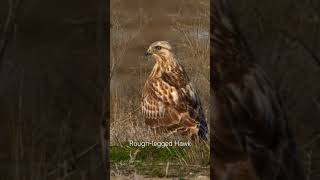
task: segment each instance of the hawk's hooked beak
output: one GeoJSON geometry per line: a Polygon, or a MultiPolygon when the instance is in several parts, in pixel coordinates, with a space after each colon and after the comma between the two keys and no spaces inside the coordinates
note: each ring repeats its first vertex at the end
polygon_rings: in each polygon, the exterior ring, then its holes
{"type": "Polygon", "coordinates": [[[147,51],[146,53],[145,51],[145,55],[146,57],[152,55],[151,53],[147,51]]]}
{"type": "Polygon", "coordinates": [[[145,53],[145,55],[146,57],[152,55],[152,51],[151,53],[149,48],[145,53]]]}

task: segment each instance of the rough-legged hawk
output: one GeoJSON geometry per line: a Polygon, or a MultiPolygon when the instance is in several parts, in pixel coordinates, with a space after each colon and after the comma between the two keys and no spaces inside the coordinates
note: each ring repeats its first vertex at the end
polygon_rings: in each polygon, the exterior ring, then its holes
{"type": "Polygon", "coordinates": [[[202,139],[206,139],[207,130],[208,131],[204,113],[201,104],[200,99],[195,89],[191,83],[183,67],[176,58],[169,43],[165,41],[158,41],[151,44],[146,52],[146,56],[152,56],[155,61],[153,69],[148,78],[143,89],[142,101],[141,105],[146,124],[158,130],[170,132],[177,132],[182,135],[194,138],[198,135],[202,139]]]}

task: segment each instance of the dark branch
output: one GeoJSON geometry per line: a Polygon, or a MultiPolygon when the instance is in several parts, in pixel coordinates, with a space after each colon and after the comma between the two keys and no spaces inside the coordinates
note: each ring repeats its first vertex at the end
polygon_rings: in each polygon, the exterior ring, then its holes
{"type": "MultiPolygon", "coordinates": [[[[48,172],[47,176],[49,177],[57,173],[58,173],[61,168],[67,168],[67,170],[69,165],[70,167],[70,165],[73,160],[73,158],[69,158],[71,159],[67,159],[62,162],[63,163],[58,164],[56,168],[48,172]]],[[[93,150],[94,150],[100,145],[97,143],[95,143],[76,155],[75,156],[75,161],[78,162],[87,155],[93,150]]],[[[74,171],[74,169],[70,170],[73,171],[74,171]]]]}
{"type": "Polygon", "coordinates": [[[320,60],[317,56],[313,51],[313,50],[306,45],[303,41],[296,37],[292,35],[288,32],[283,30],[278,30],[279,34],[291,41],[296,43],[302,47],[312,58],[319,67],[320,67],[320,60]]]}
{"type": "Polygon", "coordinates": [[[17,15],[22,3],[22,0],[17,0],[15,3],[14,0],[9,0],[9,9],[7,17],[4,25],[3,28],[0,41],[0,70],[2,65],[2,64],[5,53],[8,47],[10,41],[12,37],[14,30],[14,29],[16,22],[17,15]]]}

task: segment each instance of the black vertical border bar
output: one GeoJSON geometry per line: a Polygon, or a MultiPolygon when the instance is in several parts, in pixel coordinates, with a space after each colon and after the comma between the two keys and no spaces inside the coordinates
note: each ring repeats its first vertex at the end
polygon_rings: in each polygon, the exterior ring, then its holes
{"type": "Polygon", "coordinates": [[[109,144],[110,134],[109,130],[110,124],[110,110],[109,106],[110,90],[110,62],[109,64],[110,51],[110,0],[100,0],[99,14],[98,33],[98,43],[100,63],[100,69],[102,96],[101,95],[102,101],[101,100],[102,106],[100,122],[100,138],[102,155],[104,172],[105,172],[105,179],[110,179],[110,175],[109,152],[109,144]]]}
{"type": "Polygon", "coordinates": [[[213,135],[213,129],[214,131],[213,122],[214,112],[213,101],[212,103],[213,97],[212,99],[214,91],[213,93],[214,81],[213,83],[214,78],[214,74],[212,70],[214,62],[213,64],[214,59],[213,54],[213,46],[212,37],[214,25],[212,21],[211,21],[213,14],[212,15],[214,5],[214,1],[212,0],[210,0],[210,14],[209,18],[210,26],[210,32],[209,36],[210,42],[209,41],[210,53],[210,98],[209,102],[210,118],[208,119],[209,123],[210,133],[210,179],[214,179],[212,175],[214,170],[213,167],[213,152],[214,150],[213,143],[211,143],[213,135]]]}

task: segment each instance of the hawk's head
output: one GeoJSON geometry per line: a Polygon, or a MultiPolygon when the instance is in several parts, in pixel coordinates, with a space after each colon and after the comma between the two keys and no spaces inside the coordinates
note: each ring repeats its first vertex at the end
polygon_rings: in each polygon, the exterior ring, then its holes
{"type": "Polygon", "coordinates": [[[153,56],[156,60],[167,59],[172,56],[172,46],[166,41],[157,41],[153,43],[149,46],[149,47],[146,53],[144,54],[147,56],[153,56]]]}

